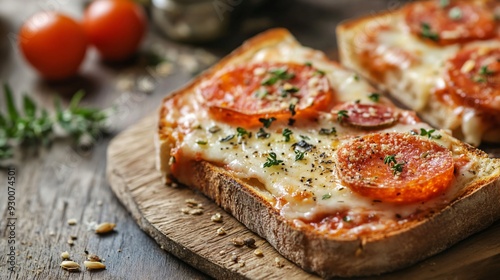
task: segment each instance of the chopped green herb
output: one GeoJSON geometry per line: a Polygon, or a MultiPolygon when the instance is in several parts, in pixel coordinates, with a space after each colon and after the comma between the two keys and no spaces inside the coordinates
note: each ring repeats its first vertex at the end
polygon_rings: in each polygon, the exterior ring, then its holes
{"type": "Polygon", "coordinates": [[[439,135],[432,135],[435,131],[435,129],[427,130],[426,130],[423,128],[421,128],[420,131],[420,136],[427,136],[430,140],[431,138],[434,139],[440,139],[442,136],[438,134],[439,135]]]}
{"type": "Polygon", "coordinates": [[[265,128],[269,128],[271,126],[272,122],[273,122],[277,119],[274,117],[272,117],[267,119],[265,118],[259,118],[259,122],[261,122],[264,126],[265,128]]]}
{"type": "Polygon", "coordinates": [[[330,193],[326,193],[328,194],[324,194],[322,197],[322,200],[330,199],[332,195],[330,193]]]}
{"type": "Polygon", "coordinates": [[[296,106],[295,104],[291,103],[289,106],[289,111],[290,111],[292,116],[295,116],[296,112],[295,110],[296,106]]]}
{"type": "Polygon", "coordinates": [[[303,159],[304,159],[305,151],[295,150],[294,151],[296,155],[295,156],[295,161],[299,161],[303,159]]]}
{"type": "Polygon", "coordinates": [[[368,98],[374,102],[379,102],[380,98],[380,94],[378,93],[372,93],[367,97],[370,97],[368,98]]]}
{"type": "Polygon", "coordinates": [[[288,70],[284,68],[280,68],[278,69],[269,71],[270,75],[270,77],[266,79],[260,84],[264,85],[268,85],[267,86],[273,85],[280,80],[286,81],[294,78],[296,74],[292,73],[288,73],[288,70]]]}
{"type": "Polygon", "coordinates": [[[310,67],[312,67],[313,63],[312,65],[312,62],[309,61],[305,63],[305,66],[310,67]]]}
{"type": "Polygon", "coordinates": [[[395,158],[395,155],[388,155],[384,157],[384,164],[388,164],[392,163],[396,164],[397,162],[395,158]]]}
{"type": "Polygon", "coordinates": [[[229,135],[219,140],[221,142],[226,142],[232,140],[235,136],[236,135],[233,134],[229,135]]]}
{"type": "Polygon", "coordinates": [[[290,141],[290,137],[293,133],[290,129],[286,128],[285,128],[282,133],[282,134],[285,138],[285,142],[289,142],[290,141]]]}
{"type": "Polygon", "coordinates": [[[263,166],[264,167],[269,167],[283,163],[283,161],[277,159],[277,155],[273,152],[271,152],[266,160],[266,161],[263,166]]]}
{"type": "Polygon", "coordinates": [[[358,75],[356,73],[353,77],[353,78],[355,81],[359,81],[360,79],[358,75]]]}
{"type": "Polygon", "coordinates": [[[487,68],[489,67],[485,65],[480,68],[479,75],[485,76],[489,76],[495,74],[495,72],[487,68]]]}
{"type": "Polygon", "coordinates": [[[337,116],[337,120],[341,123],[342,123],[344,119],[349,117],[348,115],[348,111],[346,110],[340,110],[339,112],[338,110],[337,116]]]}
{"type": "Polygon", "coordinates": [[[454,7],[450,9],[448,14],[449,18],[456,21],[462,19],[463,15],[462,10],[458,7],[454,7]]]}
{"type": "Polygon", "coordinates": [[[309,137],[305,135],[299,135],[300,138],[306,140],[310,140],[310,137],[309,137]]]}
{"type": "Polygon", "coordinates": [[[403,170],[403,168],[404,162],[402,162],[394,164],[391,168],[393,170],[393,174],[396,175],[397,173],[401,173],[403,170]]]}
{"type": "Polygon", "coordinates": [[[337,132],[335,127],[333,127],[329,129],[323,128],[320,129],[319,132],[320,135],[336,135],[337,132]]]}
{"type": "Polygon", "coordinates": [[[221,128],[217,126],[213,126],[211,127],[210,127],[208,131],[211,133],[216,133],[220,131],[221,129],[221,128]]]}
{"type": "Polygon", "coordinates": [[[248,133],[244,128],[238,127],[237,128],[237,136],[243,136],[248,134],[248,133]]]}
{"type": "Polygon", "coordinates": [[[261,127],[257,133],[256,132],[257,138],[268,138],[270,137],[270,133],[268,133],[262,128],[261,127]]]}
{"type": "Polygon", "coordinates": [[[202,145],[206,145],[208,142],[204,140],[199,140],[195,142],[197,143],[195,144],[202,145]]]}
{"type": "Polygon", "coordinates": [[[423,38],[427,38],[431,40],[436,42],[440,40],[438,33],[433,32],[430,25],[426,23],[422,23],[421,26],[421,35],[423,38]]]}
{"type": "Polygon", "coordinates": [[[344,222],[352,222],[352,220],[350,216],[344,216],[343,219],[344,222]]]}
{"type": "Polygon", "coordinates": [[[401,173],[403,170],[403,165],[406,163],[402,162],[398,163],[397,162],[395,158],[395,155],[386,155],[384,159],[384,164],[391,166],[391,170],[393,170],[393,174],[396,175],[397,172],[401,173]],[[391,165],[392,163],[392,167],[391,165]]]}

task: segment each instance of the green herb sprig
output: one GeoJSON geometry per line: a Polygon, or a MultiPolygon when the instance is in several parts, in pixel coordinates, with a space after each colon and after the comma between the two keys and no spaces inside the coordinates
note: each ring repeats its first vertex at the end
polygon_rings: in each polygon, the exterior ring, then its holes
{"type": "Polygon", "coordinates": [[[277,157],[276,153],[272,152],[271,152],[266,160],[266,161],[263,166],[264,167],[269,167],[281,164],[282,162],[283,164],[283,160],[278,160],[277,157]]]}
{"type": "Polygon", "coordinates": [[[78,145],[87,144],[91,144],[102,133],[106,131],[106,120],[110,114],[109,110],[101,110],[97,109],[80,107],[79,104],[84,95],[83,91],[77,92],[71,100],[68,108],[63,109],[60,99],[55,100],[56,113],[53,117],[44,109],[40,109],[34,101],[27,95],[23,96],[22,107],[19,109],[14,100],[14,95],[11,88],[8,84],[4,84],[3,87],[7,110],[5,115],[0,112],[0,160],[10,158],[14,156],[14,146],[32,146],[37,147],[50,144],[54,138],[62,136],[57,134],[54,128],[58,126],[64,130],[65,134],[73,138],[78,145]],[[90,143],[86,143],[90,139],[90,143]]]}

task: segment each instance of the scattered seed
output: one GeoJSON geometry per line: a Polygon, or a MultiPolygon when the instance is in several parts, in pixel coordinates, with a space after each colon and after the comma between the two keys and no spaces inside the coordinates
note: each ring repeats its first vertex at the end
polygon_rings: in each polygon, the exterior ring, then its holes
{"type": "Polygon", "coordinates": [[[262,250],[258,249],[256,249],[255,251],[254,249],[254,253],[253,251],[254,255],[255,255],[259,257],[262,257],[263,255],[263,254],[262,250]]]}
{"type": "Polygon", "coordinates": [[[102,206],[103,204],[102,200],[98,200],[97,203],[98,206],[102,206]]]}
{"type": "Polygon", "coordinates": [[[68,222],[68,225],[72,226],[77,225],[77,220],[75,219],[68,219],[67,224],[68,222]]]}
{"type": "Polygon", "coordinates": [[[248,247],[250,248],[254,248],[255,246],[255,239],[253,238],[248,238],[244,240],[244,244],[248,247]]]}
{"type": "Polygon", "coordinates": [[[279,257],[276,257],[274,261],[275,261],[275,266],[279,268],[283,267],[284,265],[280,259],[279,257]]]}
{"type": "Polygon", "coordinates": [[[189,213],[189,214],[194,215],[202,215],[204,213],[202,209],[192,209],[189,213]]]}
{"type": "Polygon", "coordinates": [[[240,261],[242,262],[239,262],[239,267],[244,267],[245,266],[245,262],[244,261],[240,261]]]}
{"type": "Polygon", "coordinates": [[[220,223],[221,221],[222,223],[222,215],[219,213],[215,213],[213,216],[212,214],[211,221],[220,223]]]}
{"type": "Polygon", "coordinates": [[[185,214],[189,214],[189,213],[191,209],[189,208],[181,208],[181,212],[185,214]]]}
{"type": "Polygon", "coordinates": [[[50,231],[49,234],[49,236],[54,236],[57,234],[53,231],[50,231]]]}
{"type": "Polygon", "coordinates": [[[223,251],[222,249],[220,252],[219,250],[219,255],[224,255],[225,253],[224,249],[223,251]]]}
{"type": "Polygon", "coordinates": [[[222,227],[221,227],[217,229],[217,233],[219,236],[227,234],[226,233],[226,232],[224,228],[222,227]]]}
{"type": "Polygon", "coordinates": [[[61,257],[63,260],[68,259],[70,259],[70,254],[66,251],[61,253],[61,257]]]}
{"type": "Polygon", "coordinates": [[[101,261],[100,257],[94,254],[88,254],[87,256],[87,260],[93,262],[101,262],[101,261]]]}
{"type": "Polygon", "coordinates": [[[235,263],[237,263],[239,258],[234,252],[231,256],[231,260],[235,263]]]}
{"type": "Polygon", "coordinates": [[[116,251],[121,252],[122,252],[122,249],[119,249],[116,251]]]}
{"type": "Polygon", "coordinates": [[[107,222],[105,222],[98,225],[95,230],[95,233],[99,234],[103,234],[108,233],[112,231],[113,231],[116,226],[116,224],[107,222]]]}
{"type": "Polygon", "coordinates": [[[78,237],[74,235],[70,235],[70,239],[75,240],[77,240],[78,237]]]}
{"type": "Polygon", "coordinates": [[[79,271],[80,269],[80,265],[77,263],[73,261],[64,261],[59,265],[64,269],[70,271],[79,271]]]}
{"type": "Polygon", "coordinates": [[[240,247],[244,245],[245,244],[243,239],[239,238],[233,238],[231,241],[233,245],[238,246],[236,247],[240,247]]]}
{"type": "Polygon", "coordinates": [[[74,244],[74,241],[71,239],[70,239],[66,242],[71,246],[75,245],[74,244]]]}
{"type": "Polygon", "coordinates": [[[201,203],[195,199],[191,198],[188,199],[186,199],[185,202],[188,206],[197,206],[201,203]]]}
{"type": "Polygon", "coordinates": [[[106,265],[100,262],[96,261],[84,261],[84,265],[87,269],[88,270],[98,270],[105,269],[106,267],[106,265]]]}

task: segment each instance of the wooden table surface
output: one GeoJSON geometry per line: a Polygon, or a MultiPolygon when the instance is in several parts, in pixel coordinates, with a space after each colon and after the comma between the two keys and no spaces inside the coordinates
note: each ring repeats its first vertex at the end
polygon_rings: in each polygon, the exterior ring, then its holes
{"type": "MultiPolygon", "coordinates": [[[[0,168],[0,229],[0,279],[209,279],[209,277],[162,250],[152,239],[142,232],[111,191],[105,178],[107,145],[112,137],[132,124],[154,111],[165,94],[187,82],[195,72],[207,66],[199,52],[207,51],[217,57],[222,57],[255,33],[274,26],[288,27],[302,44],[325,51],[329,57],[336,57],[335,25],[343,19],[399,6],[403,1],[385,0],[321,0],[271,1],[252,13],[244,22],[239,32],[231,37],[207,45],[192,45],[176,43],[162,36],[158,30],[152,26],[142,47],[145,51],[157,45],[178,53],[179,63],[174,63],[173,74],[166,76],[147,76],[149,72],[136,61],[120,65],[103,64],[94,50],[88,52],[79,77],[68,82],[56,84],[44,82],[24,61],[16,45],[16,35],[23,21],[36,11],[53,9],[66,12],[80,19],[84,8],[82,1],[66,0],[0,0],[0,82],[8,82],[18,94],[15,99],[21,100],[21,93],[25,92],[45,107],[51,109],[54,96],[61,95],[67,103],[70,94],[81,88],[86,90],[85,105],[103,108],[117,106],[117,113],[113,116],[112,135],[99,138],[97,144],[90,150],[75,149],[67,141],[57,141],[48,149],[27,153],[15,162],[16,174],[16,226],[15,230],[16,272],[8,272],[7,187],[7,168],[0,168]],[[85,250],[105,258],[107,269],[103,271],[70,273],[60,268],[60,253],[67,250],[75,261],[83,264],[85,250]],[[124,75],[129,75],[132,80],[142,77],[148,77],[154,86],[152,92],[146,93],[136,88],[125,90],[117,85],[124,75]],[[106,236],[98,236],[89,229],[90,225],[106,221],[117,223],[116,232],[106,236]],[[191,56],[199,59],[197,69],[186,71],[186,67],[179,66],[181,56],[188,60],[191,56]],[[66,241],[73,235],[77,237],[72,247],[66,241]],[[77,225],[69,226],[66,221],[73,218],[78,221],[77,225]]],[[[5,99],[0,94],[0,109],[4,110],[5,99]]]]}

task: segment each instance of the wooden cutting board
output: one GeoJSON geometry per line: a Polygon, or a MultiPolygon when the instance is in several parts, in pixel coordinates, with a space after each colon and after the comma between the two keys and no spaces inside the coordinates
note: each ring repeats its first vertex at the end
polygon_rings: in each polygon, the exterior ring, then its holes
{"type": "MultiPolygon", "coordinates": [[[[110,144],[108,151],[107,174],[111,188],[142,229],[149,235],[164,249],[196,268],[218,279],[317,279],[317,276],[307,273],[282,257],[264,240],[256,235],[204,196],[183,187],[165,186],[161,181],[159,172],[155,168],[155,154],[153,140],[153,133],[155,129],[155,118],[151,115],[117,136],[110,144]],[[255,238],[257,247],[264,253],[261,257],[254,255],[254,249],[246,247],[235,247],[230,240],[234,238],[255,238]],[[203,213],[199,215],[184,214],[180,209],[187,208],[186,199],[194,199],[203,204],[203,213]],[[222,223],[211,222],[211,216],[216,213],[222,213],[222,223]],[[221,226],[228,234],[220,236],[216,232],[221,226]],[[277,261],[284,266],[277,265],[277,261]]],[[[436,278],[459,279],[492,279],[500,274],[500,221],[487,229],[463,241],[442,253],[404,270],[384,275],[377,279],[398,279],[402,277],[423,279],[436,278]]]]}

